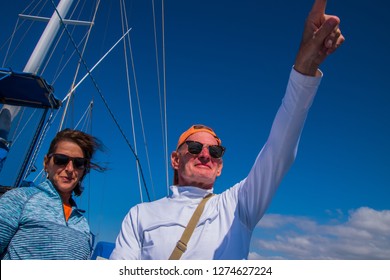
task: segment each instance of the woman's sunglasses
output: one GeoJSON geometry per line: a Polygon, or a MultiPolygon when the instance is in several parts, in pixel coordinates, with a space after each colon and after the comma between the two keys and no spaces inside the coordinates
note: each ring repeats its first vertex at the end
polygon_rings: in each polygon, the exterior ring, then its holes
{"type": "Polygon", "coordinates": [[[53,157],[53,163],[59,166],[67,166],[70,160],[71,162],[72,160],[73,166],[74,168],[79,169],[84,169],[87,167],[88,161],[86,158],[76,157],[71,157],[63,154],[51,153],[53,154],[49,154],[48,157],[49,158],[53,157]]]}
{"type": "MultiPolygon", "coordinates": [[[[201,143],[196,141],[185,141],[186,145],[187,143],[189,153],[196,155],[200,153],[202,151],[204,144],[201,143]]],[[[223,155],[225,151],[225,147],[218,145],[209,145],[208,148],[210,156],[214,158],[221,158],[223,155]]]]}

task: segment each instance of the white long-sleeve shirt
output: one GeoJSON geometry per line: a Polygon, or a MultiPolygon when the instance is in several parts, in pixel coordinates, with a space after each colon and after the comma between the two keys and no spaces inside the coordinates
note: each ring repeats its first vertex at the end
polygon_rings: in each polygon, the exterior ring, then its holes
{"type": "MultiPolygon", "coordinates": [[[[250,241],[253,230],[267,209],[274,194],[282,179],[294,160],[301,133],[307,114],[320,83],[322,77],[311,77],[302,75],[292,69],[284,98],[274,120],[269,137],[259,154],[247,177],[222,193],[214,196],[207,202],[202,215],[188,243],[186,252],[182,255],[181,259],[246,259],[249,252],[250,241]]],[[[115,247],[109,259],[168,259],[187,225],[197,206],[204,196],[213,191],[190,186],[171,186],[172,195],[153,202],[139,204],[131,208],[123,221],[121,230],[117,238],[115,247]]]]}

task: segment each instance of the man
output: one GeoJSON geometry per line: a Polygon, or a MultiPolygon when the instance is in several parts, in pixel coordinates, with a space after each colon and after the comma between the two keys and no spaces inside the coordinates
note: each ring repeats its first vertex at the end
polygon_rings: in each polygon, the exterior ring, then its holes
{"type": "Polygon", "coordinates": [[[294,160],[299,139],[308,111],[319,85],[322,75],[318,68],[325,58],[345,41],[339,29],[339,18],[325,14],[326,0],[316,0],[306,22],[301,43],[282,103],[274,120],[269,137],[246,178],[222,193],[209,198],[188,242],[178,243],[197,206],[208,194],[213,192],[213,184],[222,171],[223,163],[222,158],[224,150],[221,140],[212,129],[201,125],[192,126],[180,136],[176,149],[171,156],[171,164],[174,170],[174,183],[171,196],[149,203],[143,203],[131,208],[123,223],[110,259],[169,259],[175,247],[178,247],[180,259],[245,259],[248,255],[251,236],[253,230],[265,212],[279,184],[294,160]]]}

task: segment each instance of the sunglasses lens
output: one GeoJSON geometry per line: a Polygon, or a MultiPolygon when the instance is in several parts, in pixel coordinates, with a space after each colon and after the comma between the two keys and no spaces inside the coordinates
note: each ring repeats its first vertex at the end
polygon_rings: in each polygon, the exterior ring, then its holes
{"type": "Polygon", "coordinates": [[[188,146],[188,151],[192,154],[198,154],[202,151],[203,145],[201,143],[193,141],[188,141],[186,142],[188,146]]]}
{"type": "Polygon", "coordinates": [[[60,166],[64,166],[68,165],[69,161],[72,160],[74,168],[79,169],[83,169],[86,167],[87,161],[85,158],[72,158],[68,156],[60,154],[54,154],[53,156],[53,160],[55,164],[60,166]]]}
{"type": "Polygon", "coordinates": [[[85,168],[87,160],[83,158],[74,158],[73,161],[74,167],[78,169],[82,169],[85,168]]]}
{"type": "Polygon", "coordinates": [[[55,154],[54,156],[53,154],[53,160],[56,165],[61,165],[59,166],[67,165],[70,159],[70,158],[64,155],[59,154],[55,154]]]}
{"type": "MultiPolygon", "coordinates": [[[[203,148],[203,144],[195,141],[186,141],[188,147],[188,151],[192,154],[196,155],[200,153],[201,152],[203,148]]],[[[224,147],[217,145],[213,145],[208,147],[209,151],[211,157],[216,158],[221,158],[223,155],[224,151],[224,147]]]]}
{"type": "Polygon", "coordinates": [[[222,146],[212,145],[214,146],[209,146],[209,152],[211,156],[211,157],[215,158],[219,158],[222,157],[224,150],[222,146]]]}

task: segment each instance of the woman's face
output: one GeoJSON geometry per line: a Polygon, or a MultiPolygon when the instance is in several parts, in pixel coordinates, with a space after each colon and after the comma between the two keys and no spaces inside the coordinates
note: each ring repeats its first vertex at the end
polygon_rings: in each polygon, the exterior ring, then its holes
{"type": "MultiPolygon", "coordinates": [[[[45,171],[46,171],[48,175],[48,179],[50,180],[63,199],[69,200],[73,190],[84,174],[86,168],[76,168],[74,163],[71,159],[65,164],[56,164],[54,158],[56,156],[47,157],[46,155],[44,162],[45,171]]],[[[56,149],[52,154],[58,154],[67,156],[73,158],[84,158],[83,152],[79,145],[73,142],[64,140],[57,143],[56,149]]]]}

